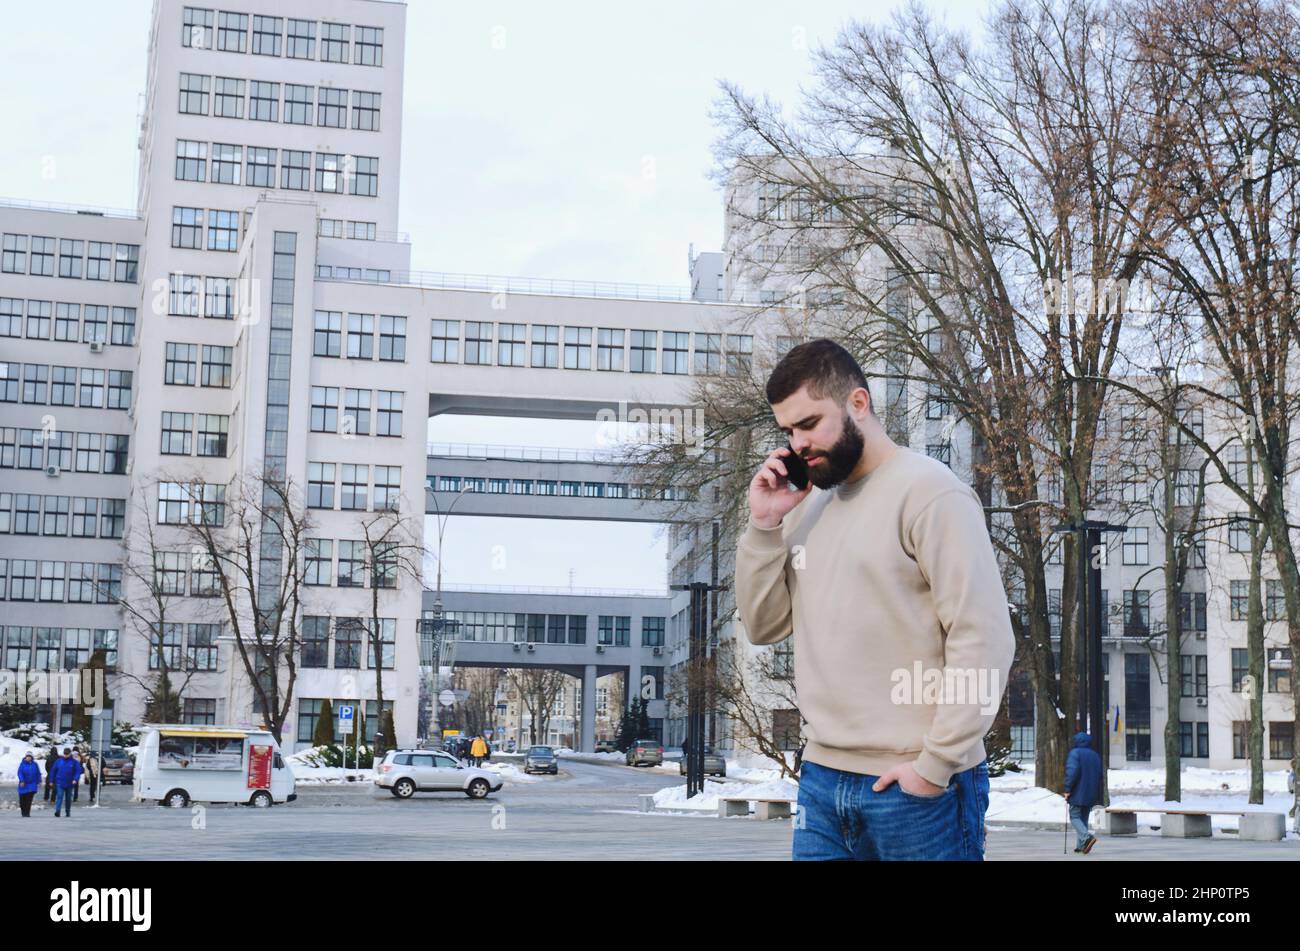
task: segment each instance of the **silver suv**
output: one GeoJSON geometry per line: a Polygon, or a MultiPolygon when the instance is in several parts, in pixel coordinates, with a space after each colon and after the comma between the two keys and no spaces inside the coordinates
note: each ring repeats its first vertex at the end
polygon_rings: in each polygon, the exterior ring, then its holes
{"type": "Polygon", "coordinates": [[[462,765],[448,753],[442,750],[390,750],[376,769],[375,782],[377,787],[387,789],[399,799],[409,799],[418,791],[462,791],[471,798],[483,798],[502,787],[503,779],[495,772],[462,765]]]}

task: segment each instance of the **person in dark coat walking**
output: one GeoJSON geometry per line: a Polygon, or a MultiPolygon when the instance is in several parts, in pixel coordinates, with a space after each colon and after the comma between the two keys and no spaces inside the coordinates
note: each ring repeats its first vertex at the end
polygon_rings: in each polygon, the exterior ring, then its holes
{"type": "Polygon", "coordinates": [[[18,787],[21,815],[25,817],[30,817],[31,805],[33,799],[41,784],[41,769],[37,764],[32,753],[27,752],[20,763],[17,771],[18,787]]]}
{"type": "Polygon", "coordinates": [[[1070,821],[1077,834],[1076,853],[1088,854],[1098,841],[1089,831],[1088,820],[1091,809],[1100,800],[1102,763],[1100,757],[1091,747],[1091,738],[1088,732],[1080,732],[1075,735],[1074,746],[1067,756],[1064,785],[1066,799],[1069,805],[1070,821]]]}
{"type": "Polygon", "coordinates": [[[54,798],[54,783],[52,773],[54,765],[58,758],[58,749],[52,745],[46,756],[44,766],[45,770],[44,801],[49,802],[54,798]]]}
{"type": "Polygon", "coordinates": [[[94,756],[87,750],[82,755],[81,760],[89,790],[89,799],[91,804],[95,804],[98,784],[98,774],[94,756]]]}
{"type": "Polygon", "coordinates": [[[70,748],[65,748],[63,755],[56,760],[51,771],[53,776],[56,794],[54,815],[58,818],[62,809],[66,806],[65,816],[70,817],[74,789],[82,774],[82,768],[80,762],[72,757],[70,748]]]}

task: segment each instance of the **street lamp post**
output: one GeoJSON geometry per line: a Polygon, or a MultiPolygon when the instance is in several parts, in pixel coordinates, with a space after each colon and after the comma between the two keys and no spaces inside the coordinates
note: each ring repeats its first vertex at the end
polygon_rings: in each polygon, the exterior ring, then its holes
{"type": "Polygon", "coordinates": [[[705,717],[704,712],[708,684],[703,681],[708,671],[706,658],[709,624],[708,592],[720,590],[724,587],[701,581],[672,585],[673,590],[691,591],[690,619],[690,656],[687,663],[687,700],[688,718],[687,735],[688,751],[686,755],[687,799],[703,791],[704,775],[705,717]]]}
{"type": "MultiPolygon", "coordinates": [[[[439,507],[436,492],[431,485],[426,485],[426,496],[434,506],[437,527],[436,582],[431,637],[432,691],[431,731],[437,738],[441,735],[440,695],[443,685],[440,678],[439,660],[444,636],[444,627],[442,595],[442,545],[447,522],[455,506],[467,492],[475,491],[469,483],[463,485],[444,513],[439,507]]],[[[422,623],[420,633],[422,638],[426,632],[422,623]]]]}

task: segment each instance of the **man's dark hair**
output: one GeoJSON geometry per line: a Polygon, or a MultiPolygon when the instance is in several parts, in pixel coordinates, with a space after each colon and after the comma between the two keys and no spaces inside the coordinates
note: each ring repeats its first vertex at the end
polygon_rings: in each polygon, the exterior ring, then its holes
{"type": "Polygon", "coordinates": [[[829,338],[820,338],[796,346],[783,356],[774,368],[766,384],[766,397],[770,405],[782,402],[806,384],[810,395],[815,399],[833,398],[839,404],[845,403],[853,389],[860,387],[867,388],[867,382],[861,367],[851,353],[842,346],[829,338]]]}

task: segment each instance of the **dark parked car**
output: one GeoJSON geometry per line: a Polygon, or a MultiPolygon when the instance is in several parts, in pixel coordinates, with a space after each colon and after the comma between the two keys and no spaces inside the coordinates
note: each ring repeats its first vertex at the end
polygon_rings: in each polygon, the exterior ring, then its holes
{"type": "Polygon", "coordinates": [[[530,747],[525,754],[524,763],[524,773],[529,774],[535,772],[543,772],[558,775],[558,759],[553,748],[546,746],[534,746],[530,747]]]}
{"type": "Polygon", "coordinates": [[[133,782],[134,774],[134,764],[130,756],[125,749],[118,747],[112,747],[103,755],[103,772],[102,781],[106,784],[114,781],[129,785],[133,782]]]}
{"type": "Polygon", "coordinates": [[[663,745],[657,740],[652,738],[636,739],[625,755],[626,764],[631,766],[650,765],[659,765],[663,764],[664,754],[663,745]]]}
{"type": "Polygon", "coordinates": [[[607,739],[597,740],[595,747],[595,752],[600,753],[617,753],[617,746],[614,740],[607,739]]]}
{"type": "MultiPolygon", "coordinates": [[[[726,777],[726,763],[724,757],[714,752],[709,746],[705,746],[703,753],[704,764],[704,774],[722,777],[726,777]]],[[[684,754],[680,762],[680,775],[686,775],[686,757],[684,754]]]]}

